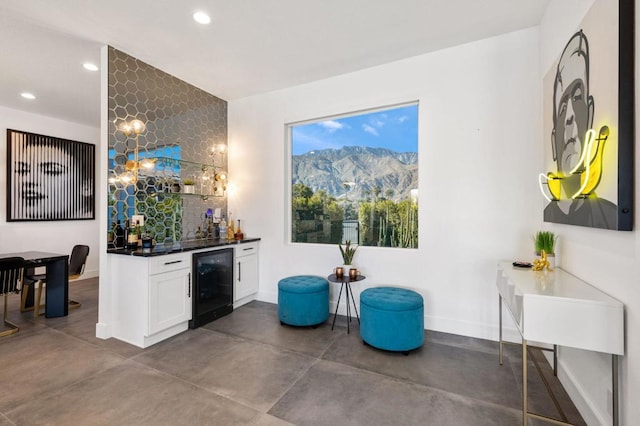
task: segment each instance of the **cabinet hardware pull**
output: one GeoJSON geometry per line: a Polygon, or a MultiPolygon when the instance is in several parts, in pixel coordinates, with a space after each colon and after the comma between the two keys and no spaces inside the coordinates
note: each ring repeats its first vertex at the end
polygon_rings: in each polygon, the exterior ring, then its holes
{"type": "Polygon", "coordinates": [[[191,272],[189,272],[188,275],[188,293],[187,295],[189,299],[191,297],[190,293],[191,287],[191,272]]]}
{"type": "Polygon", "coordinates": [[[241,262],[238,262],[238,281],[241,281],[241,262]]]}
{"type": "Polygon", "coordinates": [[[244,248],[243,251],[247,251],[255,249],[252,247],[248,247],[250,248],[244,248]]]}
{"type": "Polygon", "coordinates": [[[183,262],[181,261],[183,260],[181,260],[177,260],[173,261],[163,263],[166,265],[174,264],[183,262]]]}

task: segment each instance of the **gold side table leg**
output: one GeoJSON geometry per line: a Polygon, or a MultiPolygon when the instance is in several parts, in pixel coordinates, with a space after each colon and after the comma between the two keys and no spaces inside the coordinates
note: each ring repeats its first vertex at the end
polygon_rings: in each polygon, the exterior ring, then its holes
{"type": "Polygon", "coordinates": [[[502,297],[499,293],[499,364],[503,366],[503,344],[502,315],[502,297]]]}
{"type": "Polygon", "coordinates": [[[619,426],[618,399],[618,356],[612,353],[612,418],[613,426],[619,426]]]}
{"type": "Polygon", "coordinates": [[[527,426],[527,414],[528,410],[527,403],[527,342],[523,336],[522,341],[522,399],[523,421],[523,426],[527,426]]]}

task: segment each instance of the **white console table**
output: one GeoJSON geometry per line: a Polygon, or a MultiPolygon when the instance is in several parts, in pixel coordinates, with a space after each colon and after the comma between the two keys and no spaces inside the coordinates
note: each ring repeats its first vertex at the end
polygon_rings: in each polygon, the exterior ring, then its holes
{"type": "Polygon", "coordinates": [[[522,387],[523,425],[527,426],[527,418],[533,418],[563,425],[567,423],[529,412],[527,408],[527,345],[529,341],[554,345],[554,365],[556,345],[564,346],[612,354],[612,377],[613,425],[618,426],[618,355],[624,355],[624,307],[622,303],[576,277],[558,268],[552,271],[534,271],[530,269],[516,268],[509,262],[500,262],[498,266],[496,282],[499,294],[499,334],[499,360],[502,365],[503,348],[502,329],[502,304],[507,307],[522,337],[522,387]]]}

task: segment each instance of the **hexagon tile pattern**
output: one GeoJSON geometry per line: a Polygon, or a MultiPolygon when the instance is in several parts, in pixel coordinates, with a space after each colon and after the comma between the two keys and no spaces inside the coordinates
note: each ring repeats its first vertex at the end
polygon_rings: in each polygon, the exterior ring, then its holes
{"type": "Polygon", "coordinates": [[[220,185],[214,187],[215,171],[227,171],[226,155],[212,155],[212,147],[217,144],[227,144],[227,102],[116,49],[109,46],[108,95],[109,141],[109,177],[114,178],[125,172],[125,162],[134,159],[137,139],[139,159],[154,158],[155,169],[147,174],[139,171],[137,183],[127,185],[120,181],[109,180],[109,230],[118,219],[122,224],[134,214],[144,214],[145,228],[159,243],[193,239],[201,236],[199,229],[206,230],[205,216],[208,209],[226,211],[226,197],[220,185]],[[121,129],[122,125],[135,119],[141,120],[147,128],[137,136],[125,134],[121,129]],[[197,195],[186,195],[182,192],[185,178],[196,180],[197,195]],[[202,167],[196,163],[205,163],[208,167],[202,167]],[[171,159],[163,162],[159,157],[171,159]]]}

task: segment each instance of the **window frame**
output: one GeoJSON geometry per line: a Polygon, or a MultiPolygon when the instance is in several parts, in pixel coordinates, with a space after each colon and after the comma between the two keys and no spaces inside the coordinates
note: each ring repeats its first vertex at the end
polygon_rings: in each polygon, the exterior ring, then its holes
{"type": "MultiPolygon", "coordinates": [[[[420,147],[420,129],[421,125],[420,106],[420,101],[416,99],[408,101],[361,109],[352,111],[321,116],[320,117],[284,122],[285,156],[286,171],[285,176],[285,195],[284,199],[286,212],[285,219],[285,244],[292,245],[309,245],[329,246],[333,243],[307,242],[293,241],[293,186],[292,182],[293,170],[293,131],[294,127],[324,122],[324,121],[340,119],[364,115],[411,106],[416,106],[417,110],[417,118],[416,125],[417,129],[416,154],[418,157],[418,190],[419,192],[420,172],[419,161],[420,147]]],[[[369,245],[362,247],[372,247],[384,249],[418,250],[420,246],[419,231],[418,238],[416,247],[379,246],[369,245]]],[[[420,209],[420,199],[419,194],[416,202],[419,214],[420,209]]],[[[417,221],[420,222],[418,215],[417,221]]]]}

